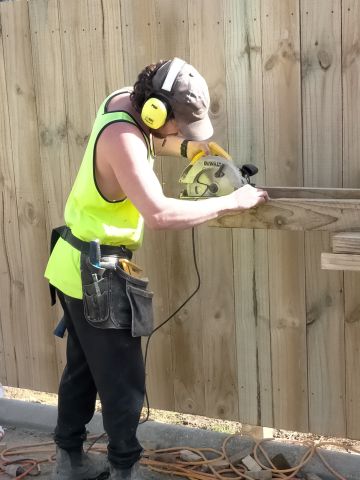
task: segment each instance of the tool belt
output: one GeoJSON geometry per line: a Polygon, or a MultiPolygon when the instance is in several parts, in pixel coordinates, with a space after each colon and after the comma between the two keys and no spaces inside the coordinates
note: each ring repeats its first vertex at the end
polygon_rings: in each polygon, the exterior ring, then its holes
{"type": "MultiPolygon", "coordinates": [[[[82,240],[73,235],[70,228],[66,226],[61,226],[53,229],[51,236],[51,251],[60,237],[82,253],[89,255],[90,243],[82,240]]],[[[101,252],[103,256],[109,256],[113,255],[122,256],[131,259],[132,257],[132,251],[123,246],[101,245],[101,246],[101,252]]]]}
{"type": "Polygon", "coordinates": [[[113,262],[114,268],[105,268],[103,272],[90,263],[88,255],[82,254],[80,262],[83,295],[84,313],[85,318],[92,327],[103,329],[123,329],[130,330],[133,337],[148,336],[153,332],[153,293],[147,289],[148,283],[148,278],[139,278],[129,274],[123,267],[122,259],[116,256],[108,257],[102,255],[100,265],[108,264],[113,262]],[[94,274],[97,270],[99,274],[94,274]]]}
{"type": "MultiPolygon", "coordinates": [[[[82,240],[73,235],[70,228],[66,226],[61,226],[52,230],[50,244],[50,253],[52,252],[59,238],[61,238],[67,242],[72,246],[83,254],[88,255],[90,247],[90,243],[82,240]]],[[[121,257],[129,259],[133,258],[132,257],[132,251],[123,246],[101,245],[101,249],[102,255],[107,256],[115,255],[121,257]]],[[[56,291],[54,286],[50,284],[51,305],[55,305],[56,301],[56,291]]]]}
{"type": "MultiPolygon", "coordinates": [[[[84,315],[87,322],[93,327],[103,329],[129,329],[133,337],[148,336],[152,334],[154,321],[152,303],[153,293],[147,289],[149,279],[140,277],[142,270],[130,261],[132,257],[132,252],[124,246],[100,245],[101,257],[98,264],[94,264],[90,259],[90,242],[83,241],[74,236],[68,227],[62,226],[53,230],[51,237],[51,252],[59,238],[62,238],[75,248],[81,252],[80,261],[80,269],[83,295],[84,315]]],[[[56,302],[56,288],[50,285],[52,305],[56,302]]],[[[62,337],[64,333],[64,324],[54,330],[55,335],[62,337]]]]}

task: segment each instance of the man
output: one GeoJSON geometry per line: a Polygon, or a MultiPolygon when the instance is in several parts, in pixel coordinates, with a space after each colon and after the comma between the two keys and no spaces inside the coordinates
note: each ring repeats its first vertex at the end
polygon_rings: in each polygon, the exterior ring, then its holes
{"type": "Polygon", "coordinates": [[[198,225],[232,210],[243,210],[265,202],[268,197],[266,192],[247,185],[226,196],[195,202],[166,197],[152,168],[155,155],[183,156],[190,159],[201,150],[210,153],[207,141],[214,133],[208,114],[210,102],[206,82],[192,66],[177,58],[173,60],[150,65],[141,72],[133,88],[115,92],[104,101],[99,110],[79,172],[65,207],[66,229],[61,231],[50,258],[45,275],[56,289],[64,311],[64,320],[68,331],[67,364],[59,386],[58,420],[55,432],[55,441],[57,445],[57,462],[53,478],[57,480],[82,480],[95,478],[106,468],[91,460],[81,449],[86,435],[85,426],[93,416],[97,392],[101,400],[104,427],[109,439],[108,454],[111,480],[137,478],[138,462],[142,449],[135,435],[144,399],[144,368],[141,347],[141,335],[148,335],[151,329],[150,314],[151,302],[145,285],[118,268],[115,273],[111,268],[104,272],[96,259],[88,260],[91,256],[89,242],[98,238],[101,245],[101,254],[108,263],[119,257],[130,259],[133,252],[142,242],[143,221],[150,229],[182,229],[198,225]]]}

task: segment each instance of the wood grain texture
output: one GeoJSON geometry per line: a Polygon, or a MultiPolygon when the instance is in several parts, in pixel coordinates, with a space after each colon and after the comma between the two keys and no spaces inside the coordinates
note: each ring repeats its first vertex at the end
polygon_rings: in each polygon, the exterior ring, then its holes
{"type": "Polygon", "coordinates": [[[94,97],[96,110],[105,98],[114,91],[124,86],[124,75],[122,35],[121,16],[121,3],[117,0],[88,0],[89,31],[90,53],[90,65],[92,69],[92,76],[94,84],[94,97]]]}
{"type": "MultiPolygon", "coordinates": [[[[3,384],[28,387],[33,385],[32,369],[30,355],[30,348],[28,340],[28,326],[26,314],[23,268],[21,256],[17,200],[14,167],[13,150],[11,136],[7,88],[5,72],[3,41],[1,37],[0,50],[0,110],[2,114],[0,120],[0,179],[1,188],[0,211],[0,263],[1,267],[0,274],[0,282],[2,297],[0,308],[1,329],[0,338],[1,358],[0,377],[3,384]],[[18,254],[14,255],[15,250],[18,254]]],[[[3,17],[5,8],[9,8],[9,5],[1,4],[0,9],[1,18],[3,17]]]]}
{"type": "MultiPolygon", "coordinates": [[[[360,188],[360,98],[359,94],[360,82],[360,4],[355,0],[343,0],[342,5],[342,77],[343,99],[343,186],[349,188],[360,188]]],[[[360,385],[357,379],[357,373],[360,368],[360,357],[359,353],[360,337],[360,302],[359,293],[360,273],[344,271],[345,322],[346,385],[346,412],[347,434],[350,438],[360,438],[360,385]]]]}
{"type": "MultiPolygon", "coordinates": [[[[208,294],[197,299],[201,306],[203,370],[205,393],[205,414],[222,418],[234,418],[238,416],[236,347],[234,317],[234,305],[232,245],[231,231],[219,230],[210,231],[205,227],[199,227],[197,231],[197,246],[200,253],[199,257],[202,291],[208,294]],[[226,369],[219,368],[219,357],[225,363],[226,369]],[[222,245],[220,250],[215,246],[222,245]]],[[[208,84],[211,98],[211,118],[216,135],[217,142],[227,147],[227,116],[226,112],[227,98],[225,86],[225,76],[224,5],[223,1],[209,3],[205,0],[188,0],[189,24],[190,63],[194,65],[205,78],[208,84]]]]}
{"type": "Polygon", "coordinates": [[[290,200],[297,199],[318,200],[316,199],[328,200],[332,200],[336,199],[341,200],[353,200],[360,199],[360,189],[348,188],[333,188],[301,187],[270,187],[257,185],[258,188],[262,188],[268,192],[270,199],[288,199],[290,200]]]}
{"type": "MultiPolygon", "coordinates": [[[[314,2],[306,0],[302,2],[301,21],[302,53],[304,183],[308,187],[342,188],[342,131],[338,121],[341,117],[342,106],[341,91],[341,5],[338,1],[314,2]]],[[[326,432],[330,421],[332,422],[331,430],[340,435],[346,434],[345,412],[344,306],[343,285],[343,274],[339,272],[330,272],[319,269],[321,252],[330,251],[330,240],[327,232],[306,232],[305,252],[306,270],[307,343],[308,351],[309,413],[309,428],[316,432],[326,432]]],[[[342,220],[342,215],[333,201],[334,209],[342,220]]],[[[348,212],[345,206],[344,211],[344,218],[348,212]]],[[[354,214],[353,221],[358,219],[354,214]]]]}
{"type": "Polygon", "coordinates": [[[335,253],[347,253],[360,254],[360,232],[341,232],[331,236],[332,252],[335,253]]]}
{"type": "MultiPolygon", "coordinates": [[[[46,205],[47,240],[48,244],[47,252],[49,252],[51,229],[64,224],[63,214],[66,200],[71,188],[65,103],[65,97],[63,81],[60,37],[59,30],[59,16],[57,0],[29,1],[29,15],[31,31],[31,39],[35,92],[37,116],[39,135],[40,163],[43,176],[43,188],[46,205]],[[53,87],[56,94],[49,99],[48,90],[49,84],[53,87]],[[44,45],[48,46],[44,53],[44,45]]],[[[66,342],[55,338],[55,345],[59,379],[66,364],[66,342]]],[[[54,329],[63,314],[61,307],[58,303],[52,310],[51,324],[54,329]]]]}
{"type": "Polygon", "coordinates": [[[225,215],[209,222],[208,225],[213,226],[218,226],[230,228],[255,228],[277,230],[291,230],[296,231],[317,230],[331,232],[359,229],[360,200],[335,200],[287,199],[285,200],[271,200],[266,204],[241,213],[231,214],[225,215]]]}
{"type": "Polygon", "coordinates": [[[90,31],[88,5],[87,0],[79,0],[75,2],[71,0],[58,0],[59,18],[59,27],[62,57],[63,82],[64,86],[67,135],[68,141],[70,178],[71,185],[76,177],[91,131],[96,112],[93,74],[91,45],[90,40],[92,33],[90,31]]]}
{"type": "MultiPolygon", "coordinates": [[[[201,326],[199,305],[195,302],[188,303],[158,334],[168,335],[169,359],[162,362],[164,377],[172,377],[172,383],[173,405],[175,410],[199,411],[199,406],[203,399],[204,391],[198,385],[203,371],[195,366],[202,364],[201,352],[199,345],[201,334],[201,326]],[[184,351],[184,355],[179,355],[180,351],[184,351]]],[[[162,285],[162,292],[163,300],[167,297],[167,311],[163,311],[162,320],[176,310],[188,297],[196,286],[197,280],[193,264],[192,253],[191,230],[163,232],[161,249],[164,262],[164,281],[162,285]]],[[[186,2],[169,2],[165,0],[156,0],[154,5],[156,20],[156,50],[158,59],[171,59],[175,56],[187,60],[189,55],[189,45],[188,36],[189,26],[186,2]],[[162,41],[166,37],[166,42],[162,41]]],[[[179,188],[178,179],[187,162],[183,158],[169,157],[163,157],[156,160],[161,168],[163,190],[166,196],[178,198],[179,194],[179,188]]],[[[153,236],[155,241],[161,232],[155,232],[153,236]]],[[[154,371],[160,370],[154,364],[154,371]]]]}
{"type": "Polygon", "coordinates": [[[349,254],[341,253],[329,253],[325,252],[321,254],[321,268],[325,270],[339,270],[360,271],[360,255],[348,253],[349,254]]]}
{"type": "Polygon", "coordinates": [[[42,175],[38,160],[40,155],[38,140],[39,136],[35,98],[28,5],[27,1],[21,1],[2,6],[1,15],[6,81],[8,95],[9,117],[12,145],[14,176],[16,188],[16,199],[18,211],[19,231],[21,242],[20,250],[13,253],[20,256],[23,265],[24,295],[26,309],[27,330],[32,373],[30,377],[39,389],[52,390],[57,388],[57,379],[54,375],[56,368],[56,360],[54,354],[54,337],[52,333],[52,326],[48,319],[51,315],[48,288],[43,276],[48,254],[48,247],[42,175]]]}
{"type": "MultiPolygon", "coordinates": [[[[303,186],[302,155],[302,134],[301,111],[299,2],[288,0],[280,2],[262,1],[261,5],[264,105],[264,120],[266,176],[264,184],[286,186],[303,186]]],[[[272,232],[268,232],[269,240],[268,248],[269,268],[269,304],[271,336],[272,382],[274,424],[286,428],[295,427],[301,430],[307,430],[308,422],[306,355],[305,274],[304,263],[303,236],[301,232],[272,232]]]]}
{"type": "MultiPolygon", "coordinates": [[[[240,417],[245,424],[273,425],[272,392],[268,282],[267,232],[235,229],[232,231],[233,247],[235,319],[237,358],[237,374],[240,417]]],[[[256,164],[259,170],[255,180],[265,182],[262,75],[260,1],[251,1],[239,2],[235,0],[225,3],[224,19],[227,107],[229,152],[237,165],[248,163],[256,164]]]]}

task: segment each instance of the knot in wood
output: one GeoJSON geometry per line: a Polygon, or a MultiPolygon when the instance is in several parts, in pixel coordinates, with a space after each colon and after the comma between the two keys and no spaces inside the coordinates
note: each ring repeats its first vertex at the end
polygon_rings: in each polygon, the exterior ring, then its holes
{"type": "Polygon", "coordinates": [[[218,99],[216,98],[212,101],[211,106],[211,113],[215,115],[220,111],[220,103],[218,99]]]}
{"type": "Polygon", "coordinates": [[[42,145],[47,146],[51,146],[53,142],[52,134],[51,133],[48,128],[46,128],[42,130],[40,134],[40,138],[42,145]]]}
{"type": "Polygon", "coordinates": [[[33,225],[35,225],[39,223],[39,220],[37,216],[36,217],[36,212],[34,206],[29,202],[28,201],[25,205],[24,210],[25,217],[28,222],[33,225]]]}
{"type": "Polygon", "coordinates": [[[66,138],[67,134],[67,129],[66,124],[62,124],[58,126],[57,131],[56,130],[57,135],[61,140],[66,138]]]}
{"type": "Polygon", "coordinates": [[[319,50],[317,55],[318,57],[319,64],[322,69],[326,71],[331,65],[332,61],[332,54],[322,49],[320,50],[319,50]]]}
{"type": "Polygon", "coordinates": [[[284,217],[280,215],[278,215],[274,217],[274,223],[275,225],[280,227],[286,224],[286,221],[284,217]]]}
{"type": "Polygon", "coordinates": [[[264,67],[266,71],[273,69],[276,64],[278,61],[278,55],[274,54],[270,56],[270,57],[265,63],[264,67]]]}
{"type": "Polygon", "coordinates": [[[79,134],[76,137],[76,144],[79,146],[85,146],[87,144],[89,137],[89,135],[85,135],[83,136],[79,134]]]}

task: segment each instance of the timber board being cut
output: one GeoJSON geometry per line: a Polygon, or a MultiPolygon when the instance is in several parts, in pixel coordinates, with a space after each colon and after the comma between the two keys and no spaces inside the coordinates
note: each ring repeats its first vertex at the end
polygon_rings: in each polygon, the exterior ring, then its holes
{"type": "Polygon", "coordinates": [[[269,192],[270,200],[265,204],[243,212],[227,214],[209,222],[209,226],[231,228],[267,229],[301,231],[310,231],[315,230],[335,232],[360,229],[360,189],[330,189],[304,188],[262,187],[269,192]]]}

